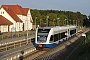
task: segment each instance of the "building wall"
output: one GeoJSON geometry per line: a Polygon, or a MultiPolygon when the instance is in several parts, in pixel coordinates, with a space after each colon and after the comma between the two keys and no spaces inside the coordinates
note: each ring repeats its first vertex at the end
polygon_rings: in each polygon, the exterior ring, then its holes
{"type": "MultiPolygon", "coordinates": [[[[6,11],[2,8],[0,10],[0,15],[1,15],[13,23],[16,23],[15,22],[6,11]]],[[[11,32],[11,28],[14,27],[14,24],[12,26],[11,24],[9,29],[11,32]]],[[[7,32],[8,28],[7,29],[3,31],[3,30],[1,31],[6,32],[7,32]]],[[[3,25],[2,29],[5,27],[3,25]]]]}
{"type": "Polygon", "coordinates": [[[5,11],[2,7],[0,10],[0,15],[4,16],[4,17],[13,23],[13,25],[11,25],[10,24],[9,29],[8,29],[8,25],[6,29],[5,27],[7,26],[2,26],[4,27],[1,26],[1,28],[2,32],[8,32],[8,30],[9,30],[11,30],[9,32],[20,31],[21,31],[25,30],[24,31],[33,29],[32,28],[32,23],[30,21],[31,13],[30,12],[30,8],[28,11],[27,16],[23,15],[16,15],[24,22],[17,22],[5,11]],[[2,13],[1,14],[1,12],[2,12],[2,13]],[[3,12],[4,12],[4,13],[3,14],[3,12]]]}
{"type": "MultiPolygon", "coordinates": [[[[24,30],[24,31],[29,30],[33,29],[32,28],[32,23],[30,22],[31,14],[29,9],[27,15],[28,16],[22,15],[16,15],[23,21],[21,25],[20,26],[25,29],[24,30]],[[23,26],[24,24],[24,27],[23,26]]],[[[24,29],[22,29],[22,30],[23,30],[24,29]]]]}
{"type": "Polygon", "coordinates": [[[31,13],[29,8],[27,16],[29,21],[29,25],[30,24],[28,29],[30,29],[31,31],[32,27],[32,22],[30,22],[30,18],[32,18],[31,13]],[[28,18],[28,16],[29,16],[29,17],[28,18]]]}
{"type": "Polygon", "coordinates": [[[8,32],[8,25],[1,25],[0,27],[0,31],[3,32],[8,32]]]}
{"type": "Polygon", "coordinates": [[[23,23],[19,22],[21,23],[15,21],[3,8],[1,8],[0,12],[4,12],[4,14],[0,14],[1,15],[5,17],[7,19],[13,23],[13,25],[10,25],[9,30],[11,31],[9,32],[14,31],[22,31],[21,24],[23,23]]]}

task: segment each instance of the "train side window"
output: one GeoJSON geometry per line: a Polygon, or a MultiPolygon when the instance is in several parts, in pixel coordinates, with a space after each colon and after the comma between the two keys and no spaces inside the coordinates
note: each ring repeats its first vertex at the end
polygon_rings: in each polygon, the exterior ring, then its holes
{"type": "Polygon", "coordinates": [[[54,42],[57,41],[58,41],[58,34],[55,34],[54,37],[54,42]]]}
{"type": "Polygon", "coordinates": [[[76,28],[75,31],[74,33],[76,33],[76,28]]]}
{"type": "Polygon", "coordinates": [[[76,34],[76,29],[70,31],[70,35],[74,34],[75,32],[76,34]]]}
{"type": "Polygon", "coordinates": [[[63,33],[61,33],[61,40],[63,37],[63,33]]]}
{"type": "Polygon", "coordinates": [[[69,28],[68,30],[68,35],[69,33],[69,28]]]}
{"type": "Polygon", "coordinates": [[[61,38],[61,33],[59,33],[59,41],[61,38]]]}
{"type": "Polygon", "coordinates": [[[64,32],[62,33],[61,34],[61,39],[66,37],[65,32],[64,32]]]}
{"type": "Polygon", "coordinates": [[[54,40],[54,36],[52,35],[51,34],[50,41],[53,41],[54,40]]]}
{"type": "Polygon", "coordinates": [[[57,40],[55,39],[56,37],[56,33],[54,36],[54,42],[57,40]]]}
{"type": "Polygon", "coordinates": [[[59,33],[59,41],[61,38],[61,33],[59,33]]]}
{"type": "Polygon", "coordinates": [[[70,34],[71,36],[72,32],[70,29],[70,34]]]}

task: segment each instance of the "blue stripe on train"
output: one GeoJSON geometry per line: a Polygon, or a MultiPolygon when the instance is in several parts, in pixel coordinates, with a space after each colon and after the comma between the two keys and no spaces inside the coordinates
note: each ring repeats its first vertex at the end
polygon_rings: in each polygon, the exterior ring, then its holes
{"type": "MultiPolygon", "coordinates": [[[[43,44],[43,47],[48,48],[53,48],[59,45],[68,40],[74,36],[76,36],[75,35],[68,37],[65,39],[63,39],[62,43],[60,40],[59,43],[55,43],[49,44],[43,44]]],[[[38,44],[35,44],[35,47],[38,47],[38,44]]]]}
{"type": "MultiPolygon", "coordinates": [[[[57,43],[47,44],[43,44],[43,47],[48,48],[53,48],[61,44],[63,42],[59,42],[57,45],[57,43]]],[[[35,44],[35,47],[38,47],[38,44],[35,44]]]]}

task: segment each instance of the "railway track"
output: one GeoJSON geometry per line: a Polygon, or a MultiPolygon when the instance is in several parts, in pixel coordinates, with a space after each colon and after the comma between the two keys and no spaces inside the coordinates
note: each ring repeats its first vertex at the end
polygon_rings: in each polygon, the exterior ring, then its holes
{"type": "MultiPolygon", "coordinates": [[[[65,51],[63,49],[68,45],[73,42],[71,41],[66,41],[69,43],[64,42],[66,43],[61,44],[58,46],[52,49],[49,49],[37,50],[33,52],[32,52],[29,54],[25,56],[24,55],[24,60],[33,60],[31,59],[35,60],[38,60],[48,55],[49,56],[51,54],[55,55],[53,54],[56,52],[61,50],[65,51]]],[[[11,49],[25,45],[26,45],[27,41],[28,40],[19,40],[21,41],[12,42],[7,44],[7,43],[3,45],[0,45],[0,52],[6,51],[11,49]]],[[[30,43],[30,39],[29,38],[28,43],[30,43]]],[[[79,33],[78,35],[77,33],[78,37],[80,37],[79,33]]],[[[75,38],[70,38],[73,39],[75,38]]],[[[84,29],[84,31],[85,31],[85,30],[84,29]]]]}
{"type": "Polygon", "coordinates": [[[37,50],[26,56],[25,55],[23,60],[33,60],[37,58],[35,57],[38,57],[42,55],[47,53],[50,49],[45,49],[41,50],[37,50]]]}
{"type": "MultiPolygon", "coordinates": [[[[6,51],[12,49],[17,48],[15,47],[20,47],[27,44],[27,40],[22,40],[13,42],[7,43],[3,44],[5,45],[0,45],[0,52],[6,51]]],[[[28,39],[28,45],[30,43],[30,39],[28,39]]]]}
{"type": "MultiPolygon", "coordinates": [[[[38,60],[49,59],[54,58],[52,57],[58,55],[58,53],[62,53],[66,50],[66,46],[67,47],[74,42],[78,40],[78,38],[82,37],[81,36],[81,33],[80,32],[76,34],[77,35],[73,37],[69,40],[68,40],[62,44],[61,44],[58,46],[54,48],[46,50],[42,49],[44,50],[36,51],[36,52],[31,54],[27,56],[24,56],[24,60],[38,60]]],[[[85,31],[87,30],[88,33],[88,30],[86,28],[85,30],[81,30],[86,33],[85,31]]]]}
{"type": "MultiPolygon", "coordinates": [[[[24,56],[24,60],[38,60],[48,55],[48,56],[53,54],[59,51],[63,50],[62,52],[64,51],[67,44],[66,44],[68,42],[70,43],[69,41],[64,42],[63,44],[61,44],[58,46],[54,48],[49,49],[51,48],[43,49],[43,50],[38,50],[35,52],[26,56],[24,56]],[[63,50],[64,49],[64,50],[63,50]]],[[[73,38],[72,38],[73,39],[73,38]]]]}
{"type": "MultiPolygon", "coordinates": [[[[42,50],[37,50],[26,56],[25,55],[23,60],[38,60],[48,55],[50,55],[56,53],[58,51],[59,51],[65,48],[66,47],[62,45],[66,44],[64,43],[56,47],[51,49],[49,48],[45,48],[42,50]]],[[[63,51],[64,51],[65,50],[63,50],[63,51]]]]}

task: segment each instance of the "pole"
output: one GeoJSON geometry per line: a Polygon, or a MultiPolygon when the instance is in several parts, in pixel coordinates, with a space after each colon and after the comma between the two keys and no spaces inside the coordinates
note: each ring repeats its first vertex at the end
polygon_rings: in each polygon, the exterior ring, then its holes
{"type": "Polygon", "coordinates": [[[77,26],[79,26],[79,22],[78,20],[77,26]]]}
{"type": "Polygon", "coordinates": [[[27,18],[27,46],[28,44],[28,16],[27,18]]]}
{"type": "Polygon", "coordinates": [[[46,23],[46,27],[48,27],[48,20],[49,16],[47,16],[46,23]]]}
{"type": "Polygon", "coordinates": [[[74,24],[74,19],[73,21],[73,26],[74,24]]]}
{"type": "MultiPolygon", "coordinates": [[[[27,46],[28,44],[28,28],[27,30],[27,46]]],[[[28,24],[27,25],[28,27],[28,24]]]]}
{"type": "Polygon", "coordinates": [[[77,19],[76,21],[76,27],[77,25],[77,19]]]}
{"type": "Polygon", "coordinates": [[[35,29],[36,27],[36,21],[37,17],[35,17],[35,29]]]}
{"type": "Polygon", "coordinates": [[[21,50],[21,57],[20,55],[19,60],[23,60],[24,56],[23,58],[24,52],[25,51],[21,50]]]}
{"type": "Polygon", "coordinates": [[[57,26],[59,26],[59,18],[57,18],[57,26]]]}
{"type": "Polygon", "coordinates": [[[65,26],[66,24],[66,18],[65,20],[65,26]]]}
{"type": "Polygon", "coordinates": [[[20,28],[20,19],[21,15],[19,18],[19,26],[18,30],[19,28],[18,33],[18,38],[19,36],[20,32],[19,34],[20,28]]]}
{"type": "Polygon", "coordinates": [[[54,24],[55,19],[53,19],[53,23],[55,27],[55,22],[54,24]]]}
{"type": "Polygon", "coordinates": [[[68,24],[68,19],[67,21],[67,26],[68,24]]]}
{"type": "Polygon", "coordinates": [[[59,27],[60,25],[60,19],[59,21],[59,27]]]}
{"type": "Polygon", "coordinates": [[[15,39],[16,37],[16,22],[15,24],[15,39]]]}
{"type": "Polygon", "coordinates": [[[70,26],[71,24],[71,19],[70,21],[70,26]]]}
{"type": "Polygon", "coordinates": [[[40,27],[41,25],[41,18],[40,20],[40,27]]]}

